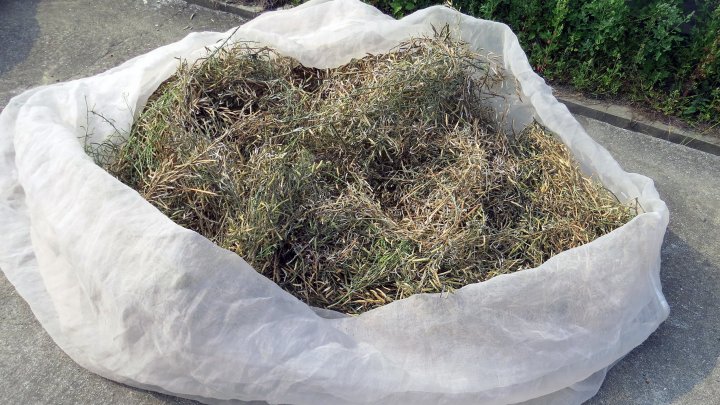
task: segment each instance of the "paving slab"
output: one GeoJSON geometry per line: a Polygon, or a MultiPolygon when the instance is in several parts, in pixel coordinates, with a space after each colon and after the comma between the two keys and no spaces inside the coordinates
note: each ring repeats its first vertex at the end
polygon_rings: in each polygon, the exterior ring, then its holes
{"type": "Polygon", "coordinates": [[[266,5],[270,5],[271,1],[256,1],[258,2],[239,0],[187,0],[188,3],[194,4],[211,9],[235,14],[247,18],[253,18],[267,9],[266,5]],[[267,3],[262,5],[258,3],[267,3]]]}
{"type": "MultiPolygon", "coordinates": [[[[578,116],[580,121],[594,138],[611,152],[626,170],[644,174],[654,179],[657,187],[670,209],[671,220],[662,251],[662,278],[664,291],[671,306],[671,316],[645,343],[630,353],[611,370],[598,394],[587,404],[720,404],[720,225],[720,157],[578,116]]],[[[89,0],[0,0],[0,109],[13,96],[31,87],[95,74],[154,48],[179,39],[191,31],[224,30],[243,22],[237,17],[191,6],[179,1],[127,0],[100,2],[89,0]]],[[[195,402],[120,385],[92,374],[76,364],[55,345],[36,320],[27,305],[0,272],[0,404],[190,404],[195,402]]]]}
{"type": "Polygon", "coordinates": [[[556,97],[567,106],[572,113],[599,120],[610,124],[614,126],[646,134],[657,138],[666,140],[716,155],[720,155],[720,129],[711,127],[701,130],[695,130],[686,125],[681,125],[680,120],[667,118],[669,122],[664,122],[653,117],[648,113],[649,109],[643,109],[636,106],[616,104],[612,101],[591,99],[563,86],[557,86],[555,90],[556,97]],[[673,120],[679,125],[673,125],[673,120]]]}

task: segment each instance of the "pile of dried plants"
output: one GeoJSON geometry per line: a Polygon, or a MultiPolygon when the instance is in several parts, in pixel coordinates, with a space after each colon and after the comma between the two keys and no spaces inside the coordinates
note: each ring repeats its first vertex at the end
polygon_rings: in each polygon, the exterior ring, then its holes
{"type": "Polygon", "coordinates": [[[356,314],[414,294],[448,291],[501,274],[535,267],[557,253],[588,242],[627,222],[636,213],[595,182],[583,176],[564,145],[536,123],[515,136],[504,135],[483,106],[490,87],[501,77],[492,61],[475,53],[444,30],[432,38],[412,39],[386,54],[368,56],[334,69],[311,69],[268,48],[243,43],[225,47],[193,65],[185,64],[154,93],[125,142],[98,146],[93,152],[100,163],[177,223],[195,231],[246,259],[254,268],[309,305],[356,314]]]}

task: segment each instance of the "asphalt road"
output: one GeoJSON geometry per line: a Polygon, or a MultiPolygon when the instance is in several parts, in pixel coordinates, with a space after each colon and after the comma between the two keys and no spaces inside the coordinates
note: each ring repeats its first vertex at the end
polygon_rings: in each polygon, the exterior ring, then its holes
{"type": "MultiPolygon", "coordinates": [[[[659,192],[670,208],[671,220],[662,251],[662,283],[672,311],[668,320],[642,345],[629,354],[610,371],[599,393],[588,404],[720,404],[720,225],[720,157],[580,117],[581,122],[595,139],[609,149],[626,170],[644,174],[654,179],[659,192]]],[[[88,0],[0,0],[0,109],[12,97],[31,87],[95,74],[161,45],[177,40],[192,31],[225,30],[242,22],[238,17],[214,12],[171,0],[117,0],[100,2],[88,0]]],[[[17,404],[51,403],[56,404],[148,404],[193,402],[124,386],[101,378],[79,367],[56,346],[38,323],[27,305],[0,272],[0,403],[17,404]]]]}

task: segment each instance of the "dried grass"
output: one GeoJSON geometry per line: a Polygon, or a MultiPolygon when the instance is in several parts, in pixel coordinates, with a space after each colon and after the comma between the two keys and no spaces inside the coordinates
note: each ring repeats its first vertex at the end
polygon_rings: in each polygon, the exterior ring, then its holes
{"type": "Polygon", "coordinates": [[[240,254],[258,271],[309,305],[356,314],[414,294],[448,291],[504,273],[535,267],[555,254],[590,241],[627,222],[636,212],[620,203],[600,185],[583,176],[565,147],[536,123],[512,138],[503,134],[482,107],[490,86],[501,76],[493,62],[474,53],[443,30],[433,38],[412,39],[386,55],[370,55],[335,69],[321,70],[306,67],[267,48],[244,44],[224,48],[192,66],[185,64],[154,93],[125,143],[95,148],[95,156],[110,171],[180,225],[199,232],[221,246],[240,254]]]}

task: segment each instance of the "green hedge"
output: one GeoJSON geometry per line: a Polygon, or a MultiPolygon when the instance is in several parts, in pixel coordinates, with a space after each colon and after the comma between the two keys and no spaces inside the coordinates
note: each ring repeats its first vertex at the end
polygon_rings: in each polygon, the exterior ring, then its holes
{"type": "MultiPolygon", "coordinates": [[[[617,95],[637,101],[642,101],[663,112],[697,122],[720,123],[720,1],[695,0],[694,5],[691,1],[669,0],[549,0],[456,0],[450,5],[462,12],[508,24],[518,36],[534,68],[552,83],[570,84],[578,89],[598,95],[617,95]]],[[[370,4],[398,17],[420,8],[444,2],[437,0],[368,0],[370,4]]]]}

